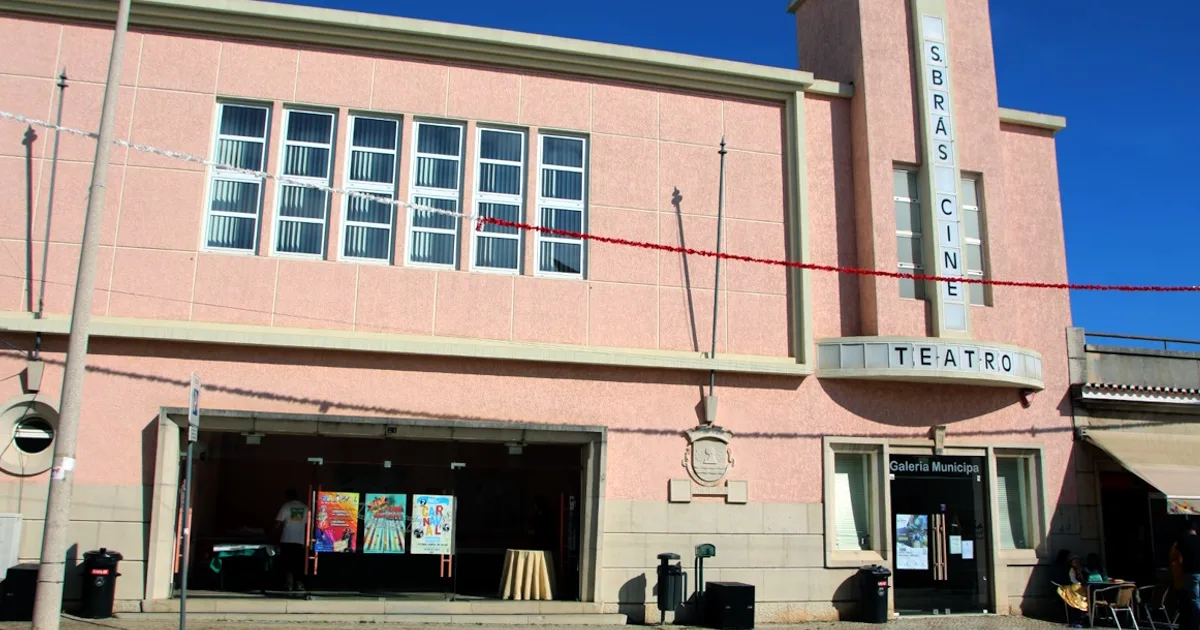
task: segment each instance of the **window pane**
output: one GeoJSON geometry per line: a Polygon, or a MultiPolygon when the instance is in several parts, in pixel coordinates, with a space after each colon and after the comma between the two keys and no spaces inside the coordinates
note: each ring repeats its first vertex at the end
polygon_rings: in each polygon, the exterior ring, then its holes
{"type": "Polygon", "coordinates": [[[293,141],[329,144],[331,139],[331,132],[333,119],[331,115],[290,111],[288,117],[287,140],[293,141]]]}
{"type": "Polygon", "coordinates": [[[228,135],[265,138],[267,110],[263,108],[238,106],[225,104],[222,108],[222,115],[219,133],[223,135],[228,135]]]}
{"type": "Polygon", "coordinates": [[[417,157],[415,185],[422,187],[439,188],[457,190],[458,186],[458,161],[424,157],[417,157]]]}
{"type": "Polygon", "coordinates": [[[977,181],[974,179],[962,179],[960,186],[960,193],[962,196],[962,204],[966,206],[979,206],[978,199],[977,181]]]}
{"type": "Polygon", "coordinates": [[[964,210],[962,214],[965,237],[975,239],[981,239],[980,212],[973,210],[964,210]]]}
{"type": "Polygon", "coordinates": [[[922,227],[920,213],[920,204],[916,202],[895,201],[896,222],[897,230],[918,233],[922,232],[922,227]]]}
{"type": "Polygon", "coordinates": [[[391,225],[391,206],[385,203],[360,197],[349,197],[346,217],[349,221],[374,223],[386,225],[391,225]]]}
{"type": "Polygon", "coordinates": [[[579,172],[565,171],[550,169],[542,169],[542,196],[549,198],[583,200],[583,174],[579,172]]]}
{"type": "Polygon", "coordinates": [[[323,219],[325,215],[326,192],[311,188],[292,186],[282,186],[280,193],[281,198],[280,205],[280,216],[316,219],[323,219]]]}
{"type": "MultiPolygon", "coordinates": [[[[484,217],[490,217],[512,222],[518,222],[520,210],[519,206],[506,204],[480,203],[478,207],[478,215],[484,217]]],[[[482,223],[480,230],[485,233],[504,234],[518,234],[518,228],[487,223],[482,223]]]]}
{"type": "Polygon", "coordinates": [[[870,528],[867,456],[859,454],[837,453],[835,457],[835,492],[836,548],[840,550],[870,550],[870,528]]]}
{"type": "Polygon", "coordinates": [[[460,128],[451,126],[418,125],[418,144],[417,151],[421,153],[456,156],[460,154],[460,128]]]}
{"type": "Polygon", "coordinates": [[[912,265],[922,265],[921,237],[897,236],[898,261],[912,265]]]}
{"type": "Polygon", "coordinates": [[[1002,549],[1028,549],[1026,508],[1027,502],[1027,484],[1024,461],[1016,458],[997,458],[997,496],[1000,514],[999,530],[1002,549]]]}
{"type": "Polygon", "coordinates": [[[396,149],[396,137],[397,125],[396,121],[370,118],[354,118],[352,145],[358,147],[392,150],[396,149]]]}
{"type": "Polygon", "coordinates": [[[256,215],[258,210],[258,203],[260,196],[260,184],[256,182],[249,182],[214,180],[212,188],[211,210],[256,215]]]}
{"type": "Polygon", "coordinates": [[[389,184],[394,181],[395,167],[395,156],[391,154],[357,151],[352,151],[349,177],[351,180],[389,184]]]}
{"type": "Polygon", "coordinates": [[[249,141],[218,139],[215,160],[218,164],[253,170],[261,170],[262,162],[263,143],[249,141]]]}
{"type": "Polygon", "coordinates": [[[479,237],[476,248],[476,266],[503,269],[517,269],[519,240],[507,238],[479,237]]]}
{"type": "MultiPolygon", "coordinates": [[[[907,278],[898,279],[900,297],[905,298],[917,299],[921,300],[925,299],[925,289],[926,281],[907,278]]],[[[900,267],[897,271],[904,273],[923,274],[925,270],[918,268],[912,268],[900,267]]]]}
{"type": "Polygon", "coordinates": [[[985,286],[981,284],[972,283],[968,285],[969,286],[970,304],[982,306],[986,305],[986,290],[985,286]]]}
{"type": "Polygon", "coordinates": [[[919,199],[919,189],[916,172],[904,170],[894,170],[894,196],[912,199],[919,199]]]}
{"type": "Polygon", "coordinates": [[[328,166],[329,150],[318,148],[299,146],[287,146],[285,150],[284,175],[320,178],[325,179],[328,175],[328,166]]]}
{"type": "Polygon", "coordinates": [[[543,137],[542,164],[583,168],[583,140],[565,138],[543,137]]]}
{"type": "Polygon", "coordinates": [[[521,191],[521,167],[514,165],[505,165],[489,163],[480,163],[480,169],[479,174],[480,178],[479,187],[480,192],[515,195],[519,195],[521,191]]]}
{"type": "Polygon", "coordinates": [[[502,132],[491,130],[482,130],[480,140],[480,158],[489,159],[518,162],[522,161],[522,150],[523,138],[521,134],[508,132],[502,132]]]}
{"type": "Polygon", "coordinates": [[[211,247],[248,250],[252,250],[254,246],[255,234],[257,223],[255,219],[250,217],[234,217],[219,215],[210,215],[207,233],[207,246],[211,247]]]}
{"type": "Polygon", "coordinates": [[[544,227],[574,233],[582,233],[582,213],[575,210],[569,210],[549,208],[542,208],[540,225],[544,227]]]}
{"type": "Polygon", "coordinates": [[[970,271],[983,271],[982,260],[982,249],[981,245],[967,244],[966,247],[967,269],[970,271]]]}
{"type": "Polygon", "coordinates": [[[582,250],[581,244],[574,243],[542,242],[540,250],[540,271],[570,274],[579,274],[582,266],[581,262],[582,250]]]}
{"type": "Polygon", "coordinates": [[[353,225],[347,225],[344,249],[344,255],[348,257],[388,260],[391,238],[391,229],[369,227],[353,225]]]}
{"type": "MultiPolygon", "coordinates": [[[[456,226],[457,216],[424,210],[413,210],[413,226],[418,227],[453,230],[456,226]]],[[[457,202],[453,200],[440,199],[424,197],[418,197],[414,199],[414,204],[455,212],[458,208],[457,202]]]]}
{"type": "Polygon", "coordinates": [[[282,220],[279,223],[279,233],[276,248],[278,252],[312,254],[317,255],[322,254],[324,241],[324,225],[320,223],[301,222],[282,220]]]}
{"type": "Polygon", "coordinates": [[[419,231],[413,231],[412,236],[412,244],[410,248],[410,257],[413,262],[452,265],[455,259],[456,239],[454,234],[434,233],[419,231]]]}

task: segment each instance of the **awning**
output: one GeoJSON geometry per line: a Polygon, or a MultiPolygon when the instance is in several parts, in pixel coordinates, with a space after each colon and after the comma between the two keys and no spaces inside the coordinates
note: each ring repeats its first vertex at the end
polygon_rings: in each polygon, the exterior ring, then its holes
{"type": "Polygon", "coordinates": [[[1156,433],[1128,430],[1089,430],[1083,438],[1103,450],[1131,472],[1167,496],[1167,509],[1170,514],[1200,515],[1200,436],[1156,433]]]}

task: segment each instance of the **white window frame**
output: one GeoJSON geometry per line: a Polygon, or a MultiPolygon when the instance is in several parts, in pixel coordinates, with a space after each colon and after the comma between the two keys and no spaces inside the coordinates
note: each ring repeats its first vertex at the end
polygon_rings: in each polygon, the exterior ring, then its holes
{"type": "MultiPolygon", "coordinates": [[[[410,164],[410,174],[409,201],[414,204],[419,196],[454,201],[459,212],[462,212],[463,166],[467,128],[465,124],[445,121],[416,120],[414,123],[410,164]],[[456,187],[452,192],[448,189],[421,187],[416,185],[419,157],[427,157],[437,159],[452,159],[458,162],[456,187]],[[457,156],[437,154],[424,154],[419,152],[420,129],[425,126],[455,127],[459,129],[459,150],[457,156]]],[[[442,269],[454,269],[458,267],[461,246],[459,239],[461,220],[456,218],[454,228],[449,230],[422,227],[414,228],[413,223],[415,211],[410,207],[406,213],[405,250],[405,265],[409,266],[442,269]],[[412,261],[414,230],[430,233],[451,234],[454,238],[453,261],[447,264],[412,261]]]]}
{"type": "MultiPolygon", "coordinates": [[[[348,123],[347,148],[344,156],[345,190],[369,194],[389,197],[396,202],[399,183],[402,124],[402,119],[383,115],[361,114],[350,114],[348,123]],[[368,153],[389,154],[393,155],[393,181],[389,184],[361,181],[351,179],[351,167],[353,156],[355,151],[368,153]],[[354,124],[359,119],[380,120],[396,124],[395,149],[391,150],[354,146],[354,124]]],[[[391,205],[388,227],[389,236],[387,256],[382,259],[347,256],[345,252],[345,243],[348,227],[356,226],[381,229],[381,224],[349,220],[348,216],[351,199],[349,195],[342,195],[343,199],[339,230],[338,253],[338,260],[357,263],[390,265],[393,261],[395,250],[396,211],[397,205],[391,205]]]]}
{"type": "Polygon", "coordinates": [[[994,464],[990,491],[995,505],[995,544],[1001,555],[1008,557],[1033,555],[1046,537],[1046,529],[1044,522],[1044,481],[1042,473],[1042,454],[1040,450],[1013,449],[1002,448],[994,451],[994,464]],[[1025,527],[1026,546],[1014,548],[1005,547],[1000,532],[1000,509],[998,487],[1000,460],[1017,460],[1022,474],[1018,490],[1021,494],[1021,501],[1024,512],[1023,518],[1025,527]]]}
{"type": "Polygon", "coordinates": [[[329,216],[332,194],[326,190],[322,219],[316,219],[282,216],[283,189],[290,184],[282,180],[312,183],[327,187],[331,186],[334,149],[336,142],[338,114],[332,112],[300,108],[285,108],[281,136],[281,156],[278,169],[280,179],[276,188],[275,213],[273,224],[272,251],[273,256],[313,259],[325,259],[327,254],[329,216]],[[294,252],[281,252],[277,249],[281,223],[285,221],[299,223],[312,223],[321,225],[321,251],[317,254],[294,252]],[[319,148],[327,149],[326,177],[322,178],[288,175],[284,174],[288,146],[319,148]],[[330,119],[330,139],[328,144],[288,140],[287,135],[290,118],[293,113],[298,113],[325,116],[330,119]]]}
{"type": "MultiPolygon", "coordinates": [[[[973,174],[965,174],[961,179],[960,186],[973,186],[975,190],[976,205],[969,205],[964,201],[961,208],[964,213],[963,230],[964,249],[963,254],[964,259],[965,275],[970,278],[983,279],[987,277],[987,253],[984,245],[985,233],[982,192],[982,178],[973,174]],[[970,237],[965,230],[965,215],[968,211],[976,213],[979,230],[978,238],[970,237]],[[966,248],[974,244],[980,248],[980,269],[971,269],[966,251],[966,248]]],[[[983,302],[975,302],[969,287],[967,288],[969,303],[974,306],[989,306],[991,302],[991,293],[989,285],[981,285],[983,289],[983,302]]],[[[966,199],[965,194],[962,199],[966,199]]]]}
{"type": "MultiPolygon", "coordinates": [[[[916,176],[918,181],[917,196],[910,198],[897,195],[893,192],[893,209],[895,213],[896,203],[903,202],[914,204],[918,207],[918,216],[923,218],[923,211],[921,207],[920,190],[920,179],[916,169],[896,166],[893,170],[893,182],[896,174],[902,172],[908,175],[916,176]]],[[[924,259],[924,250],[923,233],[919,231],[901,230],[897,226],[896,233],[897,237],[908,237],[917,243],[924,259]]],[[[925,273],[925,266],[912,263],[899,262],[899,248],[897,249],[898,269],[900,273],[910,273],[920,275],[925,273]]],[[[914,288],[914,297],[901,296],[901,299],[912,299],[923,301],[927,298],[926,294],[925,281],[916,280],[914,288]]]]}
{"type": "MultiPolygon", "coordinates": [[[[545,133],[539,134],[538,157],[536,219],[538,227],[542,225],[542,208],[546,206],[567,210],[578,210],[581,214],[581,229],[584,234],[588,232],[588,215],[587,211],[589,150],[587,137],[561,134],[545,133]],[[543,173],[545,169],[582,173],[581,190],[581,199],[577,201],[543,197],[543,173]],[[582,166],[578,168],[544,164],[544,147],[546,138],[571,140],[582,142],[582,166]]],[[[548,235],[538,230],[535,239],[535,276],[581,280],[587,278],[587,265],[588,251],[586,239],[574,239],[548,235]],[[580,272],[576,274],[542,270],[541,255],[543,242],[578,244],[581,250],[580,272]]]]}
{"type": "MultiPolygon", "coordinates": [[[[476,130],[476,145],[474,171],[474,196],[473,203],[476,216],[480,216],[479,207],[481,203],[492,203],[518,206],[517,222],[523,221],[525,214],[524,202],[526,183],[527,134],[521,131],[495,127],[479,126],[476,130]],[[514,195],[480,191],[482,163],[505,165],[517,165],[520,169],[520,191],[514,195]],[[521,139],[521,157],[517,163],[504,160],[486,159],[481,156],[483,132],[491,132],[518,135],[521,139]]],[[[483,224],[476,223],[472,227],[472,241],[470,255],[470,269],[474,271],[512,275],[519,275],[523,266],[522,230],[518,230],[516,234],[496,234],[482,231],[483,224]],[[481,238],[492,238],[514,240],[517,244],[517,256],[516,267],[511,269],[478,265],[476,256],[481,238]]]]}
{"type": "Polygon", "coordinates": [[[889,507],[887,499],[889,495],[888,478],[884,471],[888,457],[886,441],[882,439],[846,437],[824,437],[823,442],[823,494],[825,563],[827,568],[857,568],[865,564],[886,564],[890,542],[890,530],[887,526],[889,507]],[[869,550],[841,550],[837,548],[837,515],[835,462],[838,453],[862,455],[868,458],[867,469],[867,493],[869,550]]]}
{"type": "MultiPolygon", "coordinates": [[[[220,169],[215,166],[208,166],[204,199],[204,217],[200,237],[200,251],[244,255],[257,255],[261,237],[262,207],[265,190],[265,178],[252,176],[244,173],[220,169]],[[225,216],[237,218],[250,218],[244,214],[212,210],[212,195],[214,183],[218,180],[259,184],[259,192],[256,202],[256,211],[254,215],[253,246],[249,249],[215,247],[208,244],[209,223],[212,216],[225,216]]],[[[219,101],[216,105],[216,113],[210,153],[214,161],[221,139],[256,142],[262,143],[262,158],[260,164],[260,171],[266,172],[271,131],[271,119],[272,109],[269,105],[236,101],[219,101]],[[219,133],[226,106],[260,109],[266,112],[264,135],[260,138],[244,136],[232,136],[219,133]]]]}

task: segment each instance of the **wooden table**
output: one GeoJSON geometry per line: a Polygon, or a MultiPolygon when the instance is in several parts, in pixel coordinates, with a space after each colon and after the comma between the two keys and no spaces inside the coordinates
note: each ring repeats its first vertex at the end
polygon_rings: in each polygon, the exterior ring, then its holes
{"type": "Polygon", "coordinates": [[[528,600],[552,600],[554,579],[551,552],[536,550],[518,550],[510,549],[506,551],[500,588],[501,599],[528,600]]]}

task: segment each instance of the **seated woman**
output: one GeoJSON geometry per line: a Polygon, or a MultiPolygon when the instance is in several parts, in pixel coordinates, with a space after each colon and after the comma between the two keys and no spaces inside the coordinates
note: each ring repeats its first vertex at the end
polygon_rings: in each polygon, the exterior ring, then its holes
{"type": "MultiPolygon", "coordinates": [[[[1067,605],[1068,624],[1073,628],[1082,628],[1082,615],[1088,611],[1088,600],[1086,588],[1084,584],[1087,577],[1086,569],[1078,556],[1071,556],[1069,562],[1065,578],[1056,591],[1067,605]]],[[[1065,552],[1061,552],[1061,557],[1065,552]]]]}

